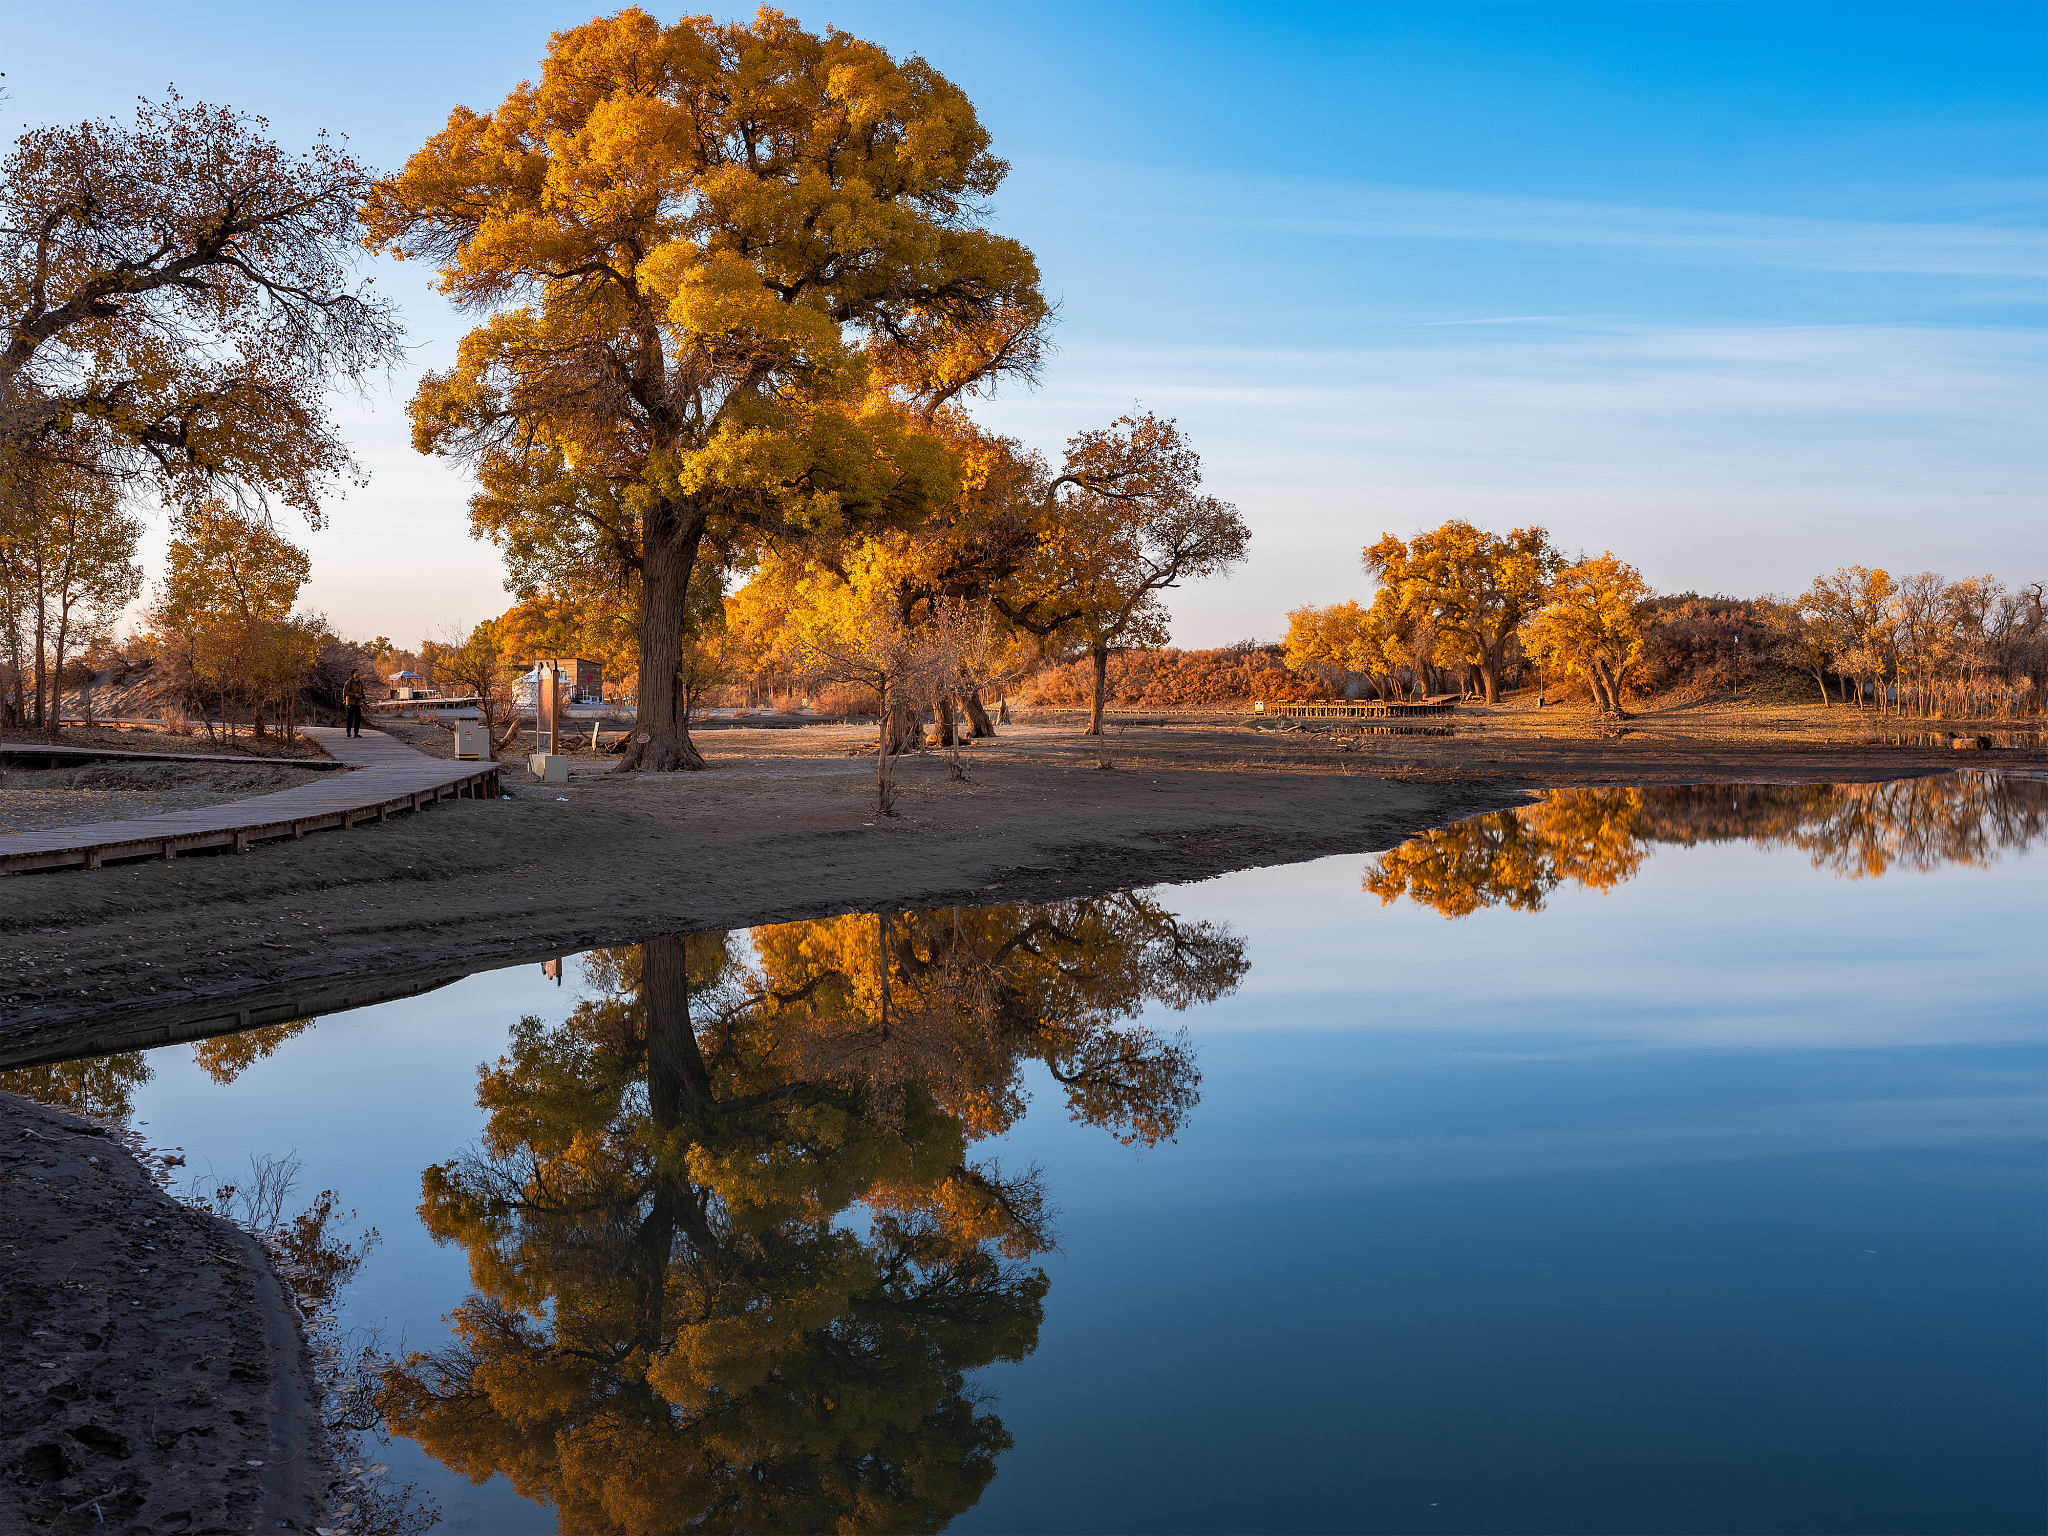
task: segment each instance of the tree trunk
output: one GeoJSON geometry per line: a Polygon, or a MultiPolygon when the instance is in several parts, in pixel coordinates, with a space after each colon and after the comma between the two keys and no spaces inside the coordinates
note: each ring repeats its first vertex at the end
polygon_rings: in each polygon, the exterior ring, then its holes
{"type": "Polygon", "coordinates": [[[1826,685],[1825,676],[1823,672],[1817,670],[1814,674],[1819,687],[1824,708],[1829,706],[1831,702],[1826,685]]]}
{"type": "Polygon", "coordinates": [[[978,689],[968,689],[960,695],[961,706],[970,724],[968,735],[972,738],[988,738],[996,735],[995,726],[979,696],[978,689]]]}
{"type": "Polygon", "coordinates": [[[20,646],[20,626],[9,623],[8,632],[11,677],[7,705],[7,725],[11,728],[19,728],[27,723],[27,711],[22,686],[25,673],[20,646]]]}
{"type": "Polygon", "coordinates": [[[1484,653],[1482,661],[1477,668],[1484,702],[1490,705],[1497,703],[1499,695],[1499,657],[1492,653],[1484,653]]]}
{"type": "Polygon", "coordinates": [[[68,645],[68,623],[69,603],[65,602],[60,612],[53,651],[54,665],[52,684],[52,704],[49,722],[49,734],[54,738],[60,733],[62,721],[62,681],[68,645]]]}
{"type": "Polygon", "coordinates": [[[924,737],[923,711],[917,705],[903,701],[897,691],[893,689],[888,694],[882,717],[884,725],[882,740],[886,754],[891,756],[911,753],[920,749],[924,737]]]}
{"type": "Polygon", "coordinates": [[[1093,682],[1089,725],[1084,734],[1099,736],[1102,732],[1103,717],[1106,698],[1106,671],[1109,652],[1107,646],[1093,646],[1091,652],[1093,682]]]}
{"type": "Polygon", "coordinates": [[[682,509],[665,500],[650,507],[645,514],[641,572],[642,608],[639,631],[639,690],[633,737],[615,772],[701,771],[706,765],[689,738],[687,712],[679,677],[682,641],[687,621],[688,584],[702,538],[702,520],[693,509],[682,509]],[[679,510],[688,512],[687,524],[678,516],[679,510]]]}
{"type": "Polygon", "coordinates": [[[713,1092],[690,1017],[686,938],[670,937],[645,942],[641,948],[641,997],[646,1035],[650,1110],[656,1124],[666,1130],[685,1124],[703,1124],[713,1106],[713,1092]]]}
{"type": "Polygon", "coordinates": [[[40,580],[36,589],[37,613],[35,627],[34,654],[35,678],[34,723],[39,728],[46,726],[45,702],[46,664],[46,637],[45,596],[40,580]]]}
{"type": "Polygon", "coordinates": [[[893,793],[890,777],[891,758],[899,748],[896,737],[902,710],[893,695],[894,691],[885,683],[880,690],[880,705],[878,717],[877,785],[877,814],[884,817],[894,816],[893,793]]]}
{"type": "Polygon", "coordinates": [[[924,743],[927,747],[948,748],[958,745],[959,735],[955,720],[952,698],[941,694],[933,701],[934,727],[924,743]]]}

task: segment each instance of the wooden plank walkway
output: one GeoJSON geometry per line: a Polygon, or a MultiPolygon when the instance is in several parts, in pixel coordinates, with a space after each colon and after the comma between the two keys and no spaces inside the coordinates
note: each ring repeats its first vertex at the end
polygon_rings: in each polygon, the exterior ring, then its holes
{"type": "Polygon", "coordinates": [[[356,769],[315,783],[222,804],[156,816],[0,835],[0,874],[75,866],[94,869],[109,861],[138,858],[174,859],[178,853],[225,846],[241,852],[254,842],[332,828],[347,828],[372,817],[381,821],[394,811],[417,810],[448,797],[497,797],[499,766],[494,762],[454,761],[429,757],[380,732],[368,731],[354,739],[337,727],[303,727],[341,764],[356,769]]]}

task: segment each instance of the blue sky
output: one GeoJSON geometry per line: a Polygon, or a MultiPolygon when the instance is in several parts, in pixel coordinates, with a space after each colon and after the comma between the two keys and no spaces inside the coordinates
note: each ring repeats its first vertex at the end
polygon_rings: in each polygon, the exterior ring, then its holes
{"type": "MultiPolygon", "coordinates": [[[[1359,546],[1460,515],[1493,527],[1542,522],[1567,549],[1615,549],[1661,590],[1787,591],[1842,563],[2048,577],[2048,364],[2042,343],[2048,243],[2048,4],[1835,5],[816,5],[791,12],[926,57],[969,91],[1014,170],[996,205],[1000,226],[1033,247],[1063,319],[1043,385],[983,405],[983,419],[1046,450],[1136,402],[1179,418],[1204,454],[1210,490],[1240,504],[1254,529],[1252,560],[1237,578],[1175,595],[1175,640],[1192,646],[1280,634],[1288,607],[1367,594],[1359,546]]],[[[166,85],[265,115],[288,145],[327,127],[373,164],[395,167],[461,103],[487,109],[538,63],[549,31],[588,19],[588,8],[545,4],[70,5],[14,15],[0,47],[2,128],[120,112],[166,85]]],[[[349,632],[414,639],[502,608],[495,554],[467,540],[460,477],[410,452],[402,408],[411,375],[343,414],[373,478],[314,536],[310,600],[349,632]]],[[[445,363],[463,326],[408,271],[385,267],[379,280],[404,303],[421,368],[445,363]]]]}

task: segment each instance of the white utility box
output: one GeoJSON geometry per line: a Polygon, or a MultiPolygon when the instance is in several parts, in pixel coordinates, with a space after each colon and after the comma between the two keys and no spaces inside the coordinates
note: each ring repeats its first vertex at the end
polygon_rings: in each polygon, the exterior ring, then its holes
{"type": "Polygon", "coordinates": [[[481,725],[456,724],[453,729],[454,739],[454,757],[459,760],[480,760],[488,755],[488,734],[481,725]]]}
{"type": "Polygon", "coordinates": [[[534,753],[529,756],[529,769],[537,779],[546,784],[566,784],[568,780],[568,757],[562,754],[534,753]]]}

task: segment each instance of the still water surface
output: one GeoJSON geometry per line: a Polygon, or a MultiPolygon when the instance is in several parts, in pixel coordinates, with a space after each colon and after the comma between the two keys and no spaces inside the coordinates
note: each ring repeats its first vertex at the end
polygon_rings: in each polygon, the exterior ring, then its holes
{"type": "Polygon", "coordinates": [[[389,1401],[407,1433],[380,1455],[439,1501],[445,1531],[927,1528],[971,1532],[2035,1532],[2048,1527],[2048,1011],[2043,1004],[2048,784],[1976,773],[1879,786],[1566,792],[1363,859],[1347,856],[1081,902],[861,916],[669,941],[503,973],[289,1030],[6,1076],[6,1086],[127,1108],[200,1179],[235,1176],[253,1153],[298,1153],[302,1195],[330,1187],[381,1235],[341,1307],[416,1355],[389,1401]]]}

